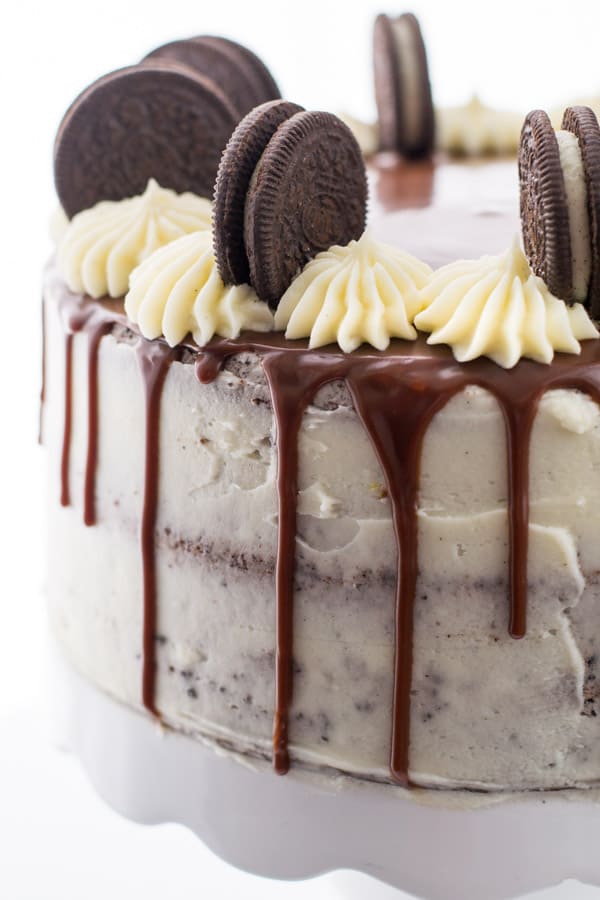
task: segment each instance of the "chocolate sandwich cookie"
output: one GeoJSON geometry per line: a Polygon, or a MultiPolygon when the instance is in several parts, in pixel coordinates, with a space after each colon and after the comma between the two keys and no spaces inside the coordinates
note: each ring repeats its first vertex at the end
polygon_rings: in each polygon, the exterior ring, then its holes
{"type": "Polygon", "coordinates": [[[224,283],[242,284],[249,282],[250,272],[244,242],[244,211],[247,191],[257,163],[273,135],[282,123],[303,109],[299,105],[283,100],[273,100],[253,109],[238,125],[229,141],[221,159],[215,187],[213,215],[214,219],[214,246],[217,265],[224,283]]]}
{"type": "Polygon", "coordinates": [[[153,178],[162,186],[179,192],[190,191],[204,197],[211,197],[221,154],[237,122],[237,113],[228,99],[214,83],[187,67],[155,62],[115,71],[97,80],[77,98],[64,116],[55,142],[54,165],[56,189],[63,207],[70,217],[102,200],[117,200],[143,193],[149,179],[153,178]]]}
{"type": "Polygon", "coordinates": [[[519,154],[520,197],[521,219],[525,251],[534,272],[543,278],[552,293],[569,303],[577,301],[585,303],[596,317],[600,312],[598,241],[598,230],[600,219],[600,128],[592,110],[582,107],[574,107],[566,110],[561,131],[555,132],[545,111],[535,110],[526,117],[522,130],[519,154]]]}
{"type": "Polygon", "coordinates": [[[374,22],[373,41],[373,51],[376,100],[380,139],[380,150],[397,152],[410,157],[421,157],[430,154],[434,147],[434,113],[425,46],[418,20],[412,13],[406,13],[394,18],[381,13],[374,22]]]}
{"type": "Polygon", "coordinates": [[[549,117],[543,110],[534,110],[527,115],[522,128],[518,161],[520,188],[520,213],[525,252],[534,272],[544,280],[553,294],[568,302],[573,301],[573,290],[571,264],[571,247],[567,199],[557,139],[549,117]]]}
{"type": "Polygon", "coordinates": [[[202,75],[213,80],[228,97],[236,109],[239,119],[254,107],[262,103],[280,96],[277,86],[267,69],[255,54],[236,42],[214,36],[198,36],[185,40],[179,40],[171,42],[155,49],[144,58],[143,62],[160,59],[187,65],[202,75]]]}
{"type": "Polygon", "coordinates": [[[253,71],[253,80],[257,81],[259,85],[259,103],[281,98],[281,92],[273,76],[268,68],[258,55],[245,46],[227,38],[221,37],[214,38],[214,39],[236,50],[240,56],[244,58],[253,71]]]}
{"type": "Polygon", "coordinates": [[[361,236],[365,226],[367,194],[366,171],[359,147],[349,128],[337,116],[324,112],[298,112],[278,127],[261,156],[252,176],[246,197],[244,216],[244,241],[248,259],[251,283],[260,297],[274,307],[304,264],[318,253],[334,245],[344,245],[361,236]]]}
{"type": "Polygon", "coordinates": [[[586,303],[594,320],[600,319],[600,127],[595,113],[591,108],[582,106],[566,108],[562,123],[562,129],[576,135],[581,154],[587,199],[588,230],[590,251],[589,262],[590,267],[586,303]]]}

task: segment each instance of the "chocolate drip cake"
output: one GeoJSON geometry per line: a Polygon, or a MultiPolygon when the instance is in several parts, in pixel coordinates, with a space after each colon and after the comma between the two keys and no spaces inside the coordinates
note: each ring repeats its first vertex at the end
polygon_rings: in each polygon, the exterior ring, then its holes
{"type": "MultiPolygon", "coordinates": [[[[599,779],[595,679],[597,580],[593,476],[600,453],[600,352],[596,342],[586,343],[581,356],[561,356],[548,366],[524,360],[508,371],[489,360],[458,364],[448,349],[393,340],[387,351],[308,350],[306,343],[253,334],[172,349],[162,340],[148,341],[137,333],[118,302],[72,294],[52,268],[45,279],[46,382],[43,432],[51,468],[49,597],[54,635],[79,671],[118,699],[159,713],[165,724],[213,739],[238,753],[269,754],[277,684],[278,766],[287,768],[287,740],[294,765],[327,766],[364,778],[387,779],[393,737],[393,774],[430,786],[506,789],[555,788],[595,782],[599,779]]],[[[424,210],[385,212],[374,202],[373,229],[392,244],[404,233],[404,245],[436,264],[436,218],[466,222],[465,256],[509,243],[516,223],[510,209],[473,208],[481,169],[439,165],[431,179],[472,186],[462,210],[437,207],[435,191],[424,210]],[[488,227],[477,248],[470,243],[480,218],[488,227]]],[[[373,196],[417,175],[405,166],[373,173],[373,196]]],[[[516,203],[517,178],[508,194],[513,164],[487,172],[516,203]]]]}
{"type": "MultiPolygon", "coordinates": [[[[337,117],[269,99],[236,127],[216,173],[212,156],[194,183],[216,179],[215,216],[207,198],[165,190],[151,180],[143,195],[128,197],[123,184],[92,185],[108,199],[74,216],[45,275],[42,435],[50,471],[48,596],[53,634],[66,657],[85,678],[118,701],[177,730],[249,759],[270,759],[282,775],[292,767],[411,787],[506,792],[588,787],[600,784],[600,724],[596,678],[600,617],[598,514],[600,495],[600,347],[586,292],[595,279],[597,232],[587,231],[588,268],[572,253],[574,178],[559,148],[587,141],[580,165],[595,159],[594,132],[557,138],[549,122],[541,138],[524,128],[521,161],[521,209],[531,264],[555,247],[543,230],[544,211],[562,204],[568,236],[552,265],[584,288],[577,301],[551,293],[517,245],[519,182],[516,162],[457,163],[378,157],[368,165],[370,213],[364,236],[366,181],[355,139],[337,117]],[[250,273],[251,284],[233,283],[239,270],[250,273]]],[[[101,113],[107,77],[77,100],[69,113],[69,157],[57,147],[58,192],[87,194],[94,148],[73,123],[101,113]]],[[[138,70],[169,88],[169,72],[210,94],[211,81],[177,61],[122,70],[135,95],[138,70]]],[[[184,152],[157,167],[184,166],[172,182],[186,183],[184,152]]],[[[124,150],[119,136],[110,144],[116,161],[124,150]]]]}

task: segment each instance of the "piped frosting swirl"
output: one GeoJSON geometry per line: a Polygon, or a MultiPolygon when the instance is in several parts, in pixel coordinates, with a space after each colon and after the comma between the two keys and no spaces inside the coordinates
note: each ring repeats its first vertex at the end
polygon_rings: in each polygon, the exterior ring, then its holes
{"type": "Polygon", "coordinates": [[[511,154],[516,152],[518,148],[523,117],[520,113],[492,108],[483,104],[477,96],[473,96],[468,103],[462,106],[436,109],[436,130],[438,146],[451,154],[472,156],[492,154],[511,154]]]}
{"type": "Polygon", "coordinates": [[[421,301],[424,308],[415,318],[415,324],[420,330],[431,332],[428,344],[449,344],[456,359],[461,363],[486,355],[503,368],[511,368],[523,357],[550,364],[556,352],[579,354],[581,350],[579,340],[599,338],[599,334],[584,307],[579,303],[569,306],[550,292],[544,281],[533,273],[516,237],[511,248],[500,256],[486,256],[477,260],[459,261],[443,267],[435,272],[421,293],[421,301]]]}
{"type": "Polygon", "coordinates": [[[159,249],[138,266],[130,275],[130,289],[125,298],[125,310],[130,320],[138,325],[144,337],[153,339],[163,335],[171,347],[181,343],[190,331],[198,345],[203,346],[215,335],[235,339],[243,329],[265,332],[273,329],[273,316],[267,304],[259,300],[253,289],[248,285],[225,285],[218,272],[213,253],[211,232],[205,231],[186,235],[159,249]]]}
{"type": "Polygon", "coordinates": [[[58,265],[70,289],[78,293],[86,293],[95,298],[104,296],[121,297],[127,292],[131,271],[157,249],[190,232],[207,231],[211,226],[211,202],[190,193],[178,194],[169,189],[163,189],[151,178],[143,194],[120,201],[104,201],[74,216],[61,238],[58,248],[58,265]]]}
{"type": "Polygon", "coordinates": [[[393,337],[413,340],[418,336],[412,322],[423,306],[420,293],[432,272],[425,263],[406,253],[376,241],[367,232],[360,239],[345,246],[335,246],[319,254],[307,264],[283,295],[275,315],[275,328],[284,331],[287,339],[309,338],[309,348],[315,348],[336,342],[344,352],[351,352],[364,342],[384,351],[393,337]]]}

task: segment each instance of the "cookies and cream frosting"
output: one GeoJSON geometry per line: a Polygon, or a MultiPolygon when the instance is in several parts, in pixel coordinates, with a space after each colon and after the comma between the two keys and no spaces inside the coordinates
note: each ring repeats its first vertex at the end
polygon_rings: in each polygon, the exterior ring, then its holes
{"type": "Polygon", "coordinates": [[[425,263],[406,253],[376,241],[366,232],[360,239],[345,246],[335,246],[319,254],[305,266],[284,294],[275,313],[275,328],[285,331],[286,339],[309,338],[310,349],[336,342],[344,352],[351,352],[364,342],[384,351],[393,337],[414,340],[418,335],[412,323],[423,305],[420,293],[432,271],[425,263]]]}
{"type": "Polygon", "coordinates": [[[414,318],[417,328],[430,333],[428,344],[449,344],[456,359],[462,363],[485,355],[504,368],[511,368],[523,357],[550,364],[555,352],[580,353],[580,340],[598,338],[599,333],[582,304],[569,305],[551,293],[542,279],[533,273],[516,238],[510,249],[501,255],[483,257],[477,260],[459,261],[443,267],[433,274],[420,296],[424,309],[414,318]]]}
{"type": "Polygon", "coordinates": [[[120,297],[127,292],[131,271],[157,249],[189,232],[206,231],[211,228],[211,202],[188,192],[180,194],[160,187],[154,179],[150,179],[143,194],[119,201],[103,201],[75,215],[61,236],[58,247],[58,266],[71,290],[98,298],[103,296],[120,297]]]}
{"type": "Polygon", "coordinates": [[[171,347],[180,344],[190,332],[198,345],[203,346],[215,335],[234,339],[245,329],[264,332],[273,329],[273,317],[269,307],[260,300],[249,285],[225,285],[218,272],[212,248],[212,236],[210,231],[198,231],[173,241],[152,254],[130,274],[130,289],[125,298],[125,310],[130,320],[137,324],[143,336],[149,340],[163,335],[171,347]]]}

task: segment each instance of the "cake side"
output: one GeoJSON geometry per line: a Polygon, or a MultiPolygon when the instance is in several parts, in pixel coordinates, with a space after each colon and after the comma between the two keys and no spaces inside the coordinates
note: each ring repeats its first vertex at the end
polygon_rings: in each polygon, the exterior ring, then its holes
{"type": "MultiPolygon", "coordinates": [[[[580,393],[557,391],[543,398],[533,432],[531,454],[529,608],[528,636],[517,642],[508,635],[507,574],[507,480],[504,426],[496,402],[479,388],[467,388],[435,417],[424,440],[419,505],[419,576],[416,593],[409,771],[416,784],[495,789],[555,788],[595,783],[600,771],[596,737],[594,650],[597,563],[595,502],[588,475],[600,456],[598,407],[580,393]]],[[[198,384],[191,359],[170,365],[161,402],[157,561],[156,706],[167,725],[214,738],[241,752],[268,754],[274,706],[274,624],[277,503],[273,416],[268,388],[258,355],[234,356],[212,384],[198,384]]],[[[395,540],[382,471],[346,388],[338,383],[322,389],[304,417],[301,434],[294,612],[294,693],[290,713],[290,750],[293,764],[329,766],[360,777],[388,780],[394,653],[395,540]]],[[[49,592],[53,630],[70,659],[87,677],[120,700],[141,707],[143,590],[138,529],[143,491],[144,427],[143,393],[135,348],[138,340],[118,326],[100,344],[96,525],[84,527],[81,504],[87,448],[87,335],[74,334],[72,434],[69,475],[73,507],[61,508],[51,495],[49,592]]],[[[63,436],[65,339],[55,286],[47,290],[47,398],[44,438],[49,447],[50,485],[58,485],[63,436]]]]}

